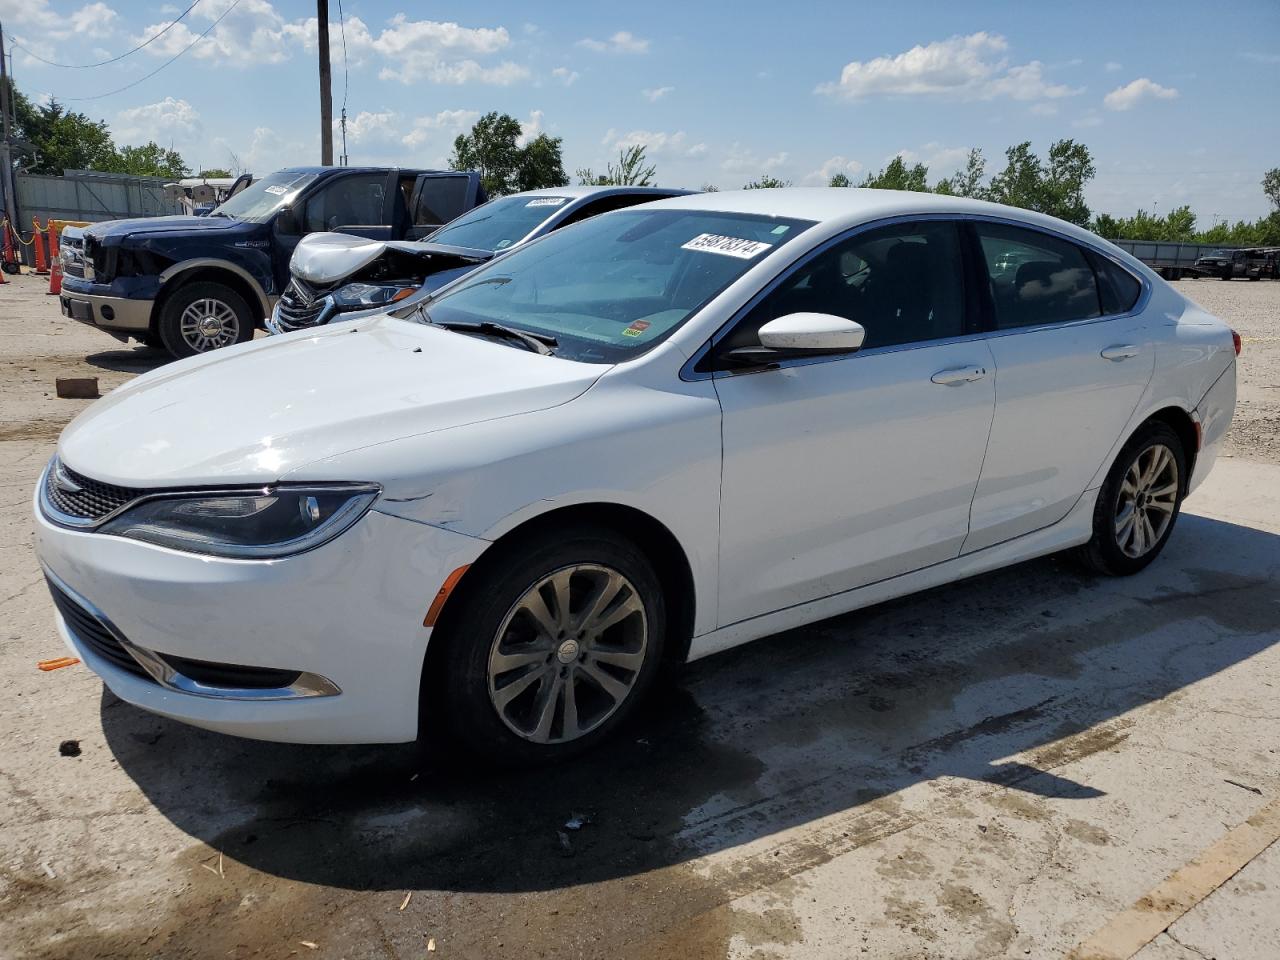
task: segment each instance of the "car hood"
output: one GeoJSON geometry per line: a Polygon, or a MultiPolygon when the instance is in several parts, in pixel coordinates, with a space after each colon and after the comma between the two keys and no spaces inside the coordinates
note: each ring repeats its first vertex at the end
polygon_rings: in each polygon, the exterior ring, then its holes
{"type": "Polygon", "coordinates": [[[97,223],[85,228],[85,234],[97,240],[119,240],[127,236],[178,233],[189,233],[197,231],[212,232],[221,232],[243,228],[243,223],[227,217],[161,216],[162,217],[122,219],[97,223]]]}
{"type": "Polygon", "coordinates": [[[410,241],[378,241],[335,232],[325,232],[306,236],[298,244],[290,262],[290,273],[313,284],[331,284],[357,273],[391,251],[422,261],[415,266],[415,272],[425,275],[464,264],[476,265],[494,257],[493,251],[440,244],[410,241]]]}
{"type": "MultiPolygon", "coordinates": [[[[566,403],[583,393],[608,367],[544,356],[500,343],[382,316],[359,322],[265,339],[177,362],[135,379],[89,407],[64,430],[58,444],[59,456],[75,471],[102,482],[134,487],[272,483],[307,463],[388,441],[534,411],[566,403]]],[[[397,478],[352,475],[333,479],[388,482],[397,478]]]]}

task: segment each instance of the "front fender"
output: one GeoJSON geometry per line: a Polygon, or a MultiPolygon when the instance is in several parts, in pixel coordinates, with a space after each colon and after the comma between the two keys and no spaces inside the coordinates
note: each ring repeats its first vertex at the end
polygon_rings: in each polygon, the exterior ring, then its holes
{"type": "Polygon", "coordinates": [[[228,271],[243,280],[256,295],[262,316],[270,316],[272,304],[266,291],[271,285],[270,280],[271,276],[269,262],[264,258],[264,269],[254,272],[249,267],[227,259],[212,257],[199,257],[180,261],[165,269],[159,276],[159,283],[161,287],[184,274],[197,269],[216,269],[228,271]]]}

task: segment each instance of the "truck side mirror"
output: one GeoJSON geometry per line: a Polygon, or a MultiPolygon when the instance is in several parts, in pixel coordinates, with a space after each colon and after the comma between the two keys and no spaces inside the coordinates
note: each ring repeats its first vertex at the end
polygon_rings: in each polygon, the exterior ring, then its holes
{"type": "Polygon", "coordinates": [[[300,233],[297,213],[294,207],[290,206],[281,210],[277,216],[276,223],[276,229],[277,233],[290,236],[295,236],[300,233]]]}

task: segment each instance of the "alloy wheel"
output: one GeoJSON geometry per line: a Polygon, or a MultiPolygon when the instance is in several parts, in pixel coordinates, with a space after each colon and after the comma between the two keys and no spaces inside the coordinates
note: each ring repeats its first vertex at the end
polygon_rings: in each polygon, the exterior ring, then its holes
{"type": "Polygon", "coordinates": [[[631,581],[617,570],[598,564],[580,564],[561,568],[540,579],[525,592],[506,615],[491,646],[488,662],[488,684],[491,703],[506,726],[521,738],[540,744],[565,743],[585,736],[612,716],[632,692],[644,664],[648,645],[648,625],[644,604],[631,581]]]}
{"type": "Polygon", "coordinates": [[[180,334],[188,346],[197,353],[201,353],[227,346],[236,342],[240,331],[240,321],[233,309],[225,302],[212,298],[202,298],[194,301],[184,309],[179,322],[180,334]]]}
{"type": "Polygon", "coordinates": [[[1118,496],[1114,525],[1117,546],[1126,556],[1136,559],[1145,555],[1159,543],[1172,522],[1177,508],[1179,485],[1178,462],[1171,450],[1163,444],[1154,444],[1140,452],[1126,472],[1118,496]]]}

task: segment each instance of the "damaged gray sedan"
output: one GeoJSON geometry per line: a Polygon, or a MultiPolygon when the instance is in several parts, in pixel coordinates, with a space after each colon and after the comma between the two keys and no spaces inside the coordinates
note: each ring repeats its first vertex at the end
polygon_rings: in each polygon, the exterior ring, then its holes
{"type": "Polygon", "coordinates": [[[492,200],[446,224],[422,241],[381,241],[340,233],[325,232],[308,235],[299,243],[290,263],[291,280],[266,324],[269,334],[287,333],[380,312],[392,305],[411,305],[509,249],[601,213],[693,192],[685,190],[632,186],[585,186],[538,189],[492,200]]]}

